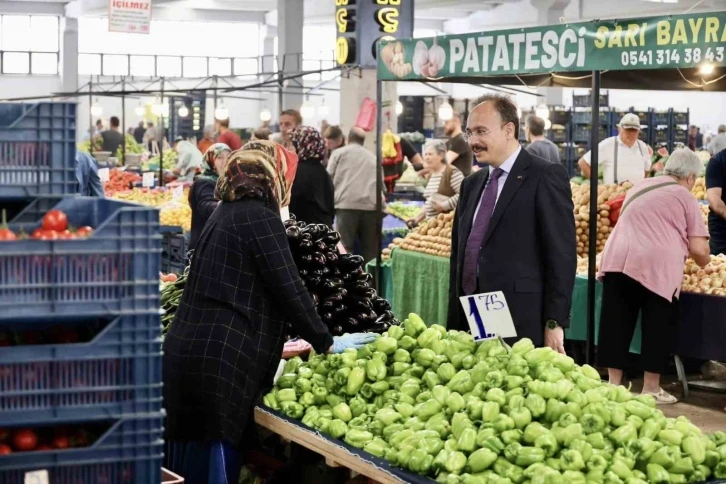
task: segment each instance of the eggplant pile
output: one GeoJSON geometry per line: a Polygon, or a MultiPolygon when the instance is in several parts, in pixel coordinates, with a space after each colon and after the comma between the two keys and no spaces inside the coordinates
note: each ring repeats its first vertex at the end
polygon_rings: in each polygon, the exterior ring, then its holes
{"type": "MultiPolygon", "coordinates": [[[[362,256],[340,253],[337,246],[340,241],[340,234],[323,224],[306,224],[292,216],[285,223],[287,237],[300,275],[316,305],[318,313],[333,335],[356,332],[370,332],[381,333],[386,332],[391,325],[399,325],[392,312],[390,302],[379,296],[371,284],[373,279],[372,275],[364,271],[364,260],[362,256]]],[[[288,330],[292,333],[292,328],[288,325],[288,330]]]]}

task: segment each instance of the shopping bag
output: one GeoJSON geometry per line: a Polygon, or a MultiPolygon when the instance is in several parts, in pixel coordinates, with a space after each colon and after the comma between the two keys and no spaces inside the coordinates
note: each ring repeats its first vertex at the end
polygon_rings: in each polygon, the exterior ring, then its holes
{"type": "Polygon", "coordinates": [[[606,202],[605,202],[610,208],[609,215],[609,219],[611,223],[611,226],[615,226],[619,218],[622,206],[625,199],[625,194],[621,194],[606,202]]]}
{"type": "Polygon", "coordinates": [[[369,131],[373,130],[375,126],[376,110],[376,105],[374,101],[367,96],[362,102],[359,110],[355,125],[365,131],[369,131]]]}

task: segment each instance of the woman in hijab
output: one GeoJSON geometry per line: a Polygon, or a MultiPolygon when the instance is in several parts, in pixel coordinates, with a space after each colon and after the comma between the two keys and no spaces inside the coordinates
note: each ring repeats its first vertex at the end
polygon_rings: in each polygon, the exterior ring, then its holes
{"type": "Polygon", "coordinates": [[[308,223],[324,224],[332,227],[334,216],[334,187],[330,177],[322,163],[325,155],[325,144],[323,138],[317,130],[308,126],[302,126],[293,130],[291,137],[291,141],[299,159],[298,171],[295,185],[293,187],[290,205],[290,210],[298,220],[308,223]]]}
{"type": "Polygon", "coordinates": [[[273,141],[250,142],[232,154],[216,185],[215,198],[221,202],[207,222],[199,237],[181,302],[163,345],[164,402],[167,413],[167,466],[184,476],[188,484],[237,483],[245,445],[252,441],[249,437],[254,405],[260,395],[270,388],[282,354],[285,322],[290,322],[299,334],[319,352],[341,352],[347,348],[357,348],[374,340],[375,336],[356,334],[333,338],[317,314],[314,304],[300,278],[291,253],[280,213],[288,204],[297,166],[297,157],[273,141]]]}
{"type": "Polygon", "coordinates": [[[189,192],[189,203],[192,213],[191,236],[189,249],[193,250],[205,224],[218,204],[214,196],[215,186],[219,177],[224,171],[231,150],[226,144],[217,143],[210,146],[205,152],[199,174],[196,176],[189,192]]]}

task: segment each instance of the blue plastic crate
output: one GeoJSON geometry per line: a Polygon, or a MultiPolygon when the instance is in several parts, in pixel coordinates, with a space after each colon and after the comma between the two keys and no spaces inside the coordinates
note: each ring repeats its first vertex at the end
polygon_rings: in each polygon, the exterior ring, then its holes
{"type": "Polygon", "coordinates": [[[162,406],[161,343],[160,313],[150,313],[118,316],[111,320],[56,320],[52,322],[30,321],[0,325],[0,335],[28,339],[23,335],[61,335],[51,339],[52,344],[29,344],[6,347],[0,352],[0,428],[9,425],[45,425],[52,422],[76,419],[92,420],[137,413],[159,412],[162,406]],[[74,342],[77,335],[90,336],[89,342],[74,342]],[[72,341],[65,345],[57,341],[72,341]]]}
{"type": "Polygon", "coordinates": [[[75,173],[76,135],[76,103],[46,103],[32,104],[6,103],[0,105],[0,199],[28,198],[46,195],[66,195],[78,192],[78,184],[75,173]]]}
{"type": "Polygon", "coordinates": [[[155,484],[161,482],[161,469],[163,453],[163,413],[157,413],[124,418],[110,422],[111,426],[98,440],[88,447],[36,452],[21,452],[0,456],[0,484],[20,484],[24,482],[26,473],[39,470],[47,470],[50,484],[102,483],[113,484],[155,484]]]}
{"type": "Polygon", "coordinates": [[[51,208],[62,210],[67,214],[69,224],[75,226],[91,226],[95,231],[88,239],[47,241],[27,240],[0,243],[0,320],[23,318],[48,318],[57,315],[87,316],[154,311],[159,309],[159,274],[162,236],[158,233],[159,213],[157,209],[120,201],[85,197],[60,198],[36,199],[10,223],[12,230],[31,232],[39,226],[43,215],[51,208]]]}

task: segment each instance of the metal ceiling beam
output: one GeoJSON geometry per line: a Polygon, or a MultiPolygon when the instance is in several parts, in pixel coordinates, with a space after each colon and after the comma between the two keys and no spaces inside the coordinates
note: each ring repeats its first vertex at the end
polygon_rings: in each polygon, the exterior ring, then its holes
{"type": "Polygon", "coordinates": [[[2,1],[0,4],[0,14],[49,15],[63,16],[65,11],[63,2],[43,2],[11,1],[2,1]]]}

